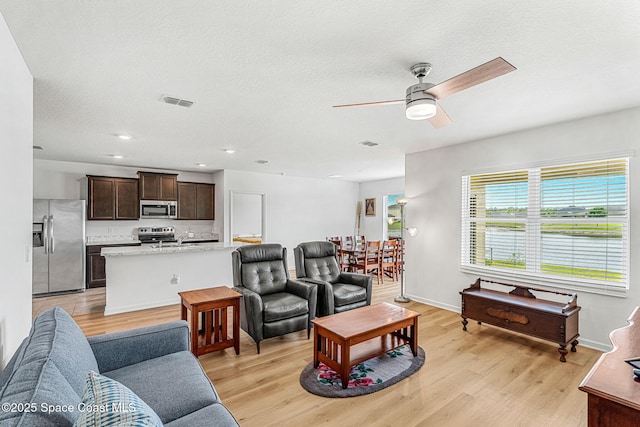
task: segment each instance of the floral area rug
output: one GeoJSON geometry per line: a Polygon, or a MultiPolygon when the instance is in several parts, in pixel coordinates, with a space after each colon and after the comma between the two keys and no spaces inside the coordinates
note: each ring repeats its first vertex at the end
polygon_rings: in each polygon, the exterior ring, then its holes
{"type": "Polygon", "coordinates": [[[414,357],[409,346],[404,345],[381,356],[370,359],[351,368],[348,387],[343,390],[339,374],[321,362],[316,370],[312,362],[304,368],[300,376],[300,385],[309,392],[320,396],[333,398],[358,396],[375,392],[396,383],[418,371],[425,362],[425,354],[422,348],[418,347],[418,356],[414,357]]]}

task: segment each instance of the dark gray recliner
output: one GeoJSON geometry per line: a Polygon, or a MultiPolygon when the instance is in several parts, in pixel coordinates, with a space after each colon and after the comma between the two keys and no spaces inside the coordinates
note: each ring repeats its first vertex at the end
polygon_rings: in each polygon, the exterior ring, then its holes
{"type": "Polygon", "coordinates": [[[239,247],[232,254],[232,261],[234,290],[242,294],[240,306],[241,328],[251,336],[256,343],[258,355],[260,351],[260,342],[265,339],[307,329],[307,340],[310,336],[312,321],[315,317],[317,300],[317,288],[315,284],[289,279],[286,249],[278,244],[258,244],[239,247]]]}
{"type": "Polygon", "coordinates": [[[372,276],[355,273],[341,272],[337,258],[337,246],[331,242],[318,241],[301,243],[294,249],[296,275],[298,279],[318,285],[318,307],[317,316],[324,316],[370,305],[372,294],[372,276]]]}

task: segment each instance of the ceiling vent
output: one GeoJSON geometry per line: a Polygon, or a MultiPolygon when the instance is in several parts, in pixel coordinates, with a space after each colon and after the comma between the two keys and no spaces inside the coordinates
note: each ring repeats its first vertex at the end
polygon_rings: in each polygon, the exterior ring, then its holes
{"type": "Polygon", "coordinates": [[[366,140],[368,141],[364,141],[360,142],[360,144],[365,146],[372,147],[378,146],[380,144],[370,141],[366,140]]]}
{"type": "Polygon", "coordinates": [[[165,95],[162,95],[160,100],[163,102],[168,103],[166,104],[176,105],[189,108],[190,107],[194,104],[194,102],[165,95]]]}
{"type": "Polygon", "coordinates": [[[41,146],[37,145],[33,145],[33,149],[36,150],[43,150],[45,149],[41,146]]]}

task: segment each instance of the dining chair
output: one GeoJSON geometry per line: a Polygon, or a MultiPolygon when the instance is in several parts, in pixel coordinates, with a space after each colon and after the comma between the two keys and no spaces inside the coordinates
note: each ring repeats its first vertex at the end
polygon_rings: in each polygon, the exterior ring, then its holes
{"type": "Polygon", "coordinates": [[[377,279],[377,283],[380,284],[381,274],[382,270],[380,269],[381,249],[380,240],[376,241],[369,241],[362,245],[360,250],[356,250],[350,264],[350,269],[355,272],[362,271],[363,274],[370,274],[375,271],[377,279]]]}
{"type": "Polygon", "coordinates": [[[404,242],[403,240],[398,238],[399,239],[394,239],[396,242],[396,255],[395,260],[396,268],[395,266],[399,276],[401,273],[403,268],[404,252],[404,242]]]}
{"type": "Polygon", "coordinates": [[[349,271],[349,255],[342,249],[343,245],[342,239],[339,237],[332,237],[327,240],[332,243],[336,246],[337,259],[340,271],[344,272],[349,271]]]}
{"type": "Polygon", "coordinates": [[[381,255],[380,268],[383,274],[388,276],[395,281],[399,280],[398,279],[397,256],[397,240],[391,239],[393,240],[385,240],[382,245],[381,251],[381,255]]]}

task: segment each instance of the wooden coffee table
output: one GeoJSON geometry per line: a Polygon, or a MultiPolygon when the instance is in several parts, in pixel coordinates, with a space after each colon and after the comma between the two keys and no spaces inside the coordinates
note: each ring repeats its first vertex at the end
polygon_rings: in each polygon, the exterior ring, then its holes
{"type": "Polygon", "coordinates": [[[230,347],[234,347],[236,354],[239,354],[239,326],[240,322],[239,303],[241,295],[235,291],[225,286],[180,292],[181,300],[181,320],[187,320],[187,311],[190,311],[191,352],[196,356],[230,347]],[[227,310],[230,306],[233,311],[233,337],[228,337],[228,331],[227,310]],[[197,324],[202,313],[201,328],[197,324]]]}
{"type": "Polygon", "coordinates": [[[321,361],[337,372],[341,378],[342,388],[347,388],[350,368],[366,360],[383,354],[408,343],[415,358],[418,353],[418,319],[419,313],[388,303],[380,303],[320,318],[314,319],[314,365],[316,369],[321,361]]]}

